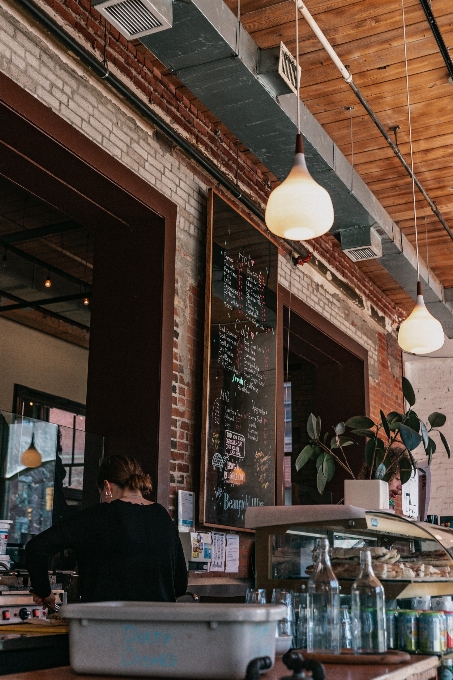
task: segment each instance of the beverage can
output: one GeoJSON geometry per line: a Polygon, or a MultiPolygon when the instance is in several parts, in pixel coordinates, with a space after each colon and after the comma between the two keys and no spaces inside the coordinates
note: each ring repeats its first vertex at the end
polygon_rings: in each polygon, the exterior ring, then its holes
{"type": "Polygon", "coordinates": [[[8,535],[7,530],[1,529],[0,530],[0,555],[2,555],[6,554],[6,550],[8,539],[8,535]]]}
{"type": "Polygon", "coordinates": [[[419,616],[419,648],[421,652],[440,653],[446,651],[446,618],[442,611],[431,611],[429,612],[421,612],[419,616]]]}
{"type": "Polygon", "coordinates": [[[448,652],[453,652],[453,611],[447,611],[449,610],[443,612],[445,616],[446,622],[446,648],[448,652]]]}
{"type": "Polygon", "coordinates": [[[441,666],[439,676],[439,680],[453,680],[453,659],[441,659],[441,666]]]}
{"type": "Polygon", "coordinates": [[[418,612],[411,610],[400,610],[398,613],[398,645],[399,649],[410,652],[415,652],[418,648],[418,612]]]}
{"type": "Polygon", "coordinates": [[[387,645],[387,649],[398,649],[398,610],[386,610],[386,627],[387,645]]]}

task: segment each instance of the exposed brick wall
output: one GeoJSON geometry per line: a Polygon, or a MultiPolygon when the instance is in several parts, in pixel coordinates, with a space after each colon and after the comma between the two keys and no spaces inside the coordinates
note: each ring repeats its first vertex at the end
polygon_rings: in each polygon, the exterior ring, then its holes
{"type": "MultiPolygon", "coordinates": [[[[415,391],[416,401],[414,408],[418,415],[426,422],[430,413],[437,411],[447,416],[446,424],[440,429],[448,441],[453,446],[453,358],[424,357],[419,359],[410,359],[405,362],[405,374],[413,386],[415,391]]],[[[432,438],[436,441],[437,449],[431,462],[431,490],[428,514],[447,515],[453,515],[452,496],[451,491],[453,487],[453,459],[448,458],[438,433],[432,433],[432,438]]],[[[414,453],[416,460],[421,463],[426,464],[427,460],[423,447],[421,445],[414,453]]]]}
{"type": "MultiPolygon", "coordinates": [[[[50,38],[9,0],[2,0],[0,7],[0,69],[25,89],[142,178],[174,201],[178,208],[174,339],[173,352],[173,399],[171,485],[171,506],[174,511],[177,489],[199,490],[204,293],[206,202],[207,187],[215,185],[213,180],[113,93],[109,88],[50,38]]],[[[308,266],[294,268],[288,255],[281,252],[279,259],[279,281],[334,324],[367,348],[369,354],[371,417],[378,418],[380,408],[386,411],[401,407],[400,375],[402,359],[394,345],[394,328],[399,312],[341,251],[333,238],[327,236],[310,244],[315,256],[308,266]]],[[[162,116],[202,150],[216,163],[264,208],[269,190],[265,177],[245,155],[237,152],[237,145],[222,133],[159,72],[147,58],[109,26],[107,32],[107,57],[110,69],[132,88],[162,116]]],[[[104,22],[88,0],[40,0],[41,5],[84,45],[94,49],[99,59],[103,54],[104,22]]],[[[240,576],[248,573],[248,557],[253,539],[247,534],[241,534],[241,555],[240,576]]]]}

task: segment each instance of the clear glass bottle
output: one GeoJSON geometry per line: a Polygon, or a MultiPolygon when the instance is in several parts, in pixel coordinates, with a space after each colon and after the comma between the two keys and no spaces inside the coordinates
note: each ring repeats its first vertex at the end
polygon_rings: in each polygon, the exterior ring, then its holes
{"type": "Polygon", "coordinates": [[[321,538],[317,543],[317,559],[314,570],[308,582],[307,605],[307,652],[321,652],[340,653],[340,607],[339,584],[335,576],[330,563],[328,539],[321,538]]]}
{"type": "Polygon", "coordinates": [[[370,550],[363,550],[360,554],[360,572],[351,589],[353,649],[357,653],[384,653],[386,649],[386,624],[384,588],[373,572],[370,550]]]}
{"type": "Polygon", "coordinates": [[[343,605],[340,610],[340,623],[341,627],[340,644],[341,649],[352,649],[352,632],[351,621],[348,607],[343,605]]]}

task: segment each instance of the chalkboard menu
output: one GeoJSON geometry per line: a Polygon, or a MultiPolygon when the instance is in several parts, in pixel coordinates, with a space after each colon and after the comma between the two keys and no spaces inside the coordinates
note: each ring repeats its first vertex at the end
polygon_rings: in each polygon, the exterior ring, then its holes
{"type": "Polygon", "coordinates": [[[277,247],[212,191],[210,199],[208,220],[204,392],[204,423],[203,498],[202,521],[207,524],[226,527],[243,527],[245,510],[248,506],[274,505],[276,356],[276,333],[277,247]]]}

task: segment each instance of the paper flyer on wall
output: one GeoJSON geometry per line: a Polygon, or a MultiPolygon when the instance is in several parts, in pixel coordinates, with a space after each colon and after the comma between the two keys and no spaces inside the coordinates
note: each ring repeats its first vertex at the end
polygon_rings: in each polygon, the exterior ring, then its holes
{"type": "Polygon", "coordinates": [[[214,532],[212,534],[212,559],[209,570],[212,571],[225,571],[225,543],[226,533],[214,532]]]}
{"type": "Polygon", "coordinates": [[[178,490],[178,530],[181,532],[189,532],[194,526],[194,493],[182,490],[178,490]]]}
{"type": "Polygon", "coordinates": [[[239,572],[239,535],[235,534],[228,534],[226,538],[226,555],[225,572],[239,572]]]}
{"type": "Polygon", "coordinates": [[[191,532],[191,554],[190,561],[197,562],[210,562],[212,554],[211,549],[211,534],[209,533],[191,532]]]}

